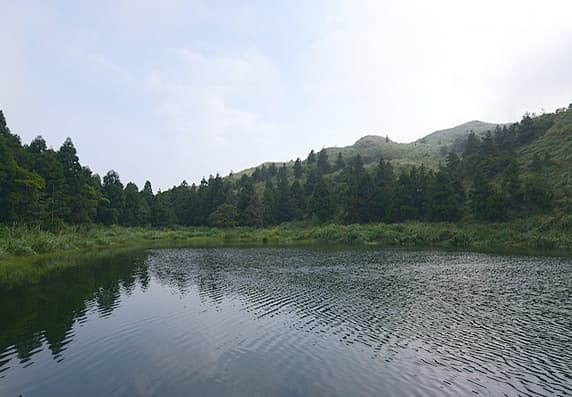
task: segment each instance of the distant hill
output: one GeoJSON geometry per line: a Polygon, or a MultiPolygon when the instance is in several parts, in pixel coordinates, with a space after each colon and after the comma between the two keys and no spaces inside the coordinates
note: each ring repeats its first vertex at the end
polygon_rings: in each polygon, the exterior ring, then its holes
{"type": "Polygon", "coordinates": [[[501,126],[509,124],[496,124],[473,120],[448,129],[440,130],[434,132],[416,141],[417,143],[421,143],[437,145],[449,145],[457,141],[461,138],[466,139],[469,133],[473,132],[478,136],[482,136],[488,131],[494,131],[497,125],[501,126]]]}
{"type": "MultiPolygon", "coordinates": [[[[451,128],[435,131],[411,143],[398,143],[379,135],[366,135],[359,139],[352,145],[344,147],[332,147],[323,149],[327,152],[330,163],[334,163],[340,152],[345,162],[359,154],[366,168],[371,169],[378,163],[380,158],[390,161],[396,170],[405,170],[423,165],[430,169],[437,169],[440,163],[444,163],[447,153],[451,151],[461,155],[464,151],[468,136],[472,132],[479,138],[483,138],[489,130],[493,135],[496,128],[511,128],[511,123],[498,124],[474,120],[451,128]]],[[[528,142],[518,144],[514,149],[520,166],[525,174],[535,161],[541,165],[540,173],[557,196],[567,201],[566,197],[572,197],[572,112],[561,109],[553,114],[540,115],[535,118],[539,123],[546,118],[546,132],[534,137],[528,142]]],[[[257,166],[232,174],[229,179],[236,182],[243,174],[252,175],[257,166]]],[[[288,169],[293,166],[294,160],[284,162],[268,162],[259,165],[267,168],[273,164],[280,168],[284,163],[288,169]]],[[[262,189],[262,184],[258,184],[258,190],[262,189]]],[[[306,159],[301,160],[305,165],[306,159]]]]}
{"type": "MultiPolygon", "coordinates": [[[[471,212],[475,219],[499,220],[551,210],[556,223],[561,219],[572,224],[572,131],[572,106],[549,113],[525,115],[521,121],[509,124],[495,124],[475,120],[451,128],[433,132],[411,143],[397,143],[384,136],[365,135],[350,146],[325,148],[316,152],[312,162],[307,158],[301,160],[297,178],[293,160],[283,163],[269,163],[234,174],[229,180],[237,181],[245,175],[251,175],[255,190],[261,196],[269,181],[279,184],[278,170],[285,166],[281,173],[286,176],[291,184],[296,178],[304,185],[312,175],[312,170],[319,169],[333,187],[338,189],[337,194],[341,194],[345,191],[336,186],[347,182],[347,167],[336,164],[340,154],[345,164],[353,163],[356,156],[360,155],[364,168],[372,175],[379,171],[380,158],[388,161],[397,175],[407,175],[394,186],[398,193],[402,186],[423,173],[428,184],[436,183],[432,176],[441,173],[450,153],[455,153],[461,162],[457,172],[459,189],[464,191],[462,210],[465,216],[471,212]],[[320,165],[319,158],[326,158],[329,165],[324,168],[320,165]],[[475,190],[483,196],[475,199],[475,190]]],[[[409,203],[399,210],[414,212],[405,214],[403,219],[418,218],[424,206],[409,203]]],[[[427,185],[420,183],[418,189],[387,196],[393,199],[403,194],[402,198],[422,194],[417,199],[422,200],[427,185]]],[[[441,197],[450,197],[451,192],[444,192],[441,197]]]]}
{"type": "MultiPolygon", "coordinates": [[[[447,129],[435,131],[411,143],[397,143],[385,137],[374,135],[367,135],[359,139],[352,146],[325,148],[331,162],[335,161],[340,152],[344,159],[349,159],[359,154],[362,158],[366,168],[373,166],[381,159],[390,160],[395,168],[400,169],[423,165],[432,169],[436,169],[447,153],[451,151],[461,153],[469,133],[474,132],[476,136],[480,137],[485,135],[487,131],[494,131],[497,126],[502,127],[510,124],[495,124],[475,120],[447,129]]],[[[251,175],[257,167],[253,167],[233,174],[230,179],[236,180],[245,174],[251,175]]],[[[275,165],[280,166],[284,163],[289,167],[293,166],[293,160],[285,162],[274,162],[275,165]]],[[[270,166],[273,162],[266,162],[257,166],[270,166]]]]}

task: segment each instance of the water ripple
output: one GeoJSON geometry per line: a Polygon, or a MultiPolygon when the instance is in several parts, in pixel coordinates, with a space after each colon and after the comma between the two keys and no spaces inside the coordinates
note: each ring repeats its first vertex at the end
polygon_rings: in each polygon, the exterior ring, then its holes
{"type": "Polygon", "coordinates": [[[37,309],[25,308],[26,317],[13,310],[3,313],[11,325],[0,339],[0,395],[39,392],[57,395],[72,395],[79,389],[85,395],[187,395],[189,390],[198,395],[410,395],[429,396],[488,395],[563,396],[572,394],[572,263],[567,259],[507,257],[489,255],[366,250],[267,249],[185,249],[155,250],[130,262],[128,267],[111,267],[113,273],[101,273],[101,280],[49,301],[69,305],[69,312],[57,313],[59,321],[50,327],[36,325],[48,320],[37,309]],[[77,379],[84,379],[90,373],[88,387],[77,379]]]}

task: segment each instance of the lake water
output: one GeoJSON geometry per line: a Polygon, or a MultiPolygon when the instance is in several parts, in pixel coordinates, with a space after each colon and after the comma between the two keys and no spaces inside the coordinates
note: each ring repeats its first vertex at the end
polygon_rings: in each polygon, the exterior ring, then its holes
{"type": "Polygon", "coordinates": [[[503,395],[557,396],[572,395],[572,263],[571,259],[517,257],[423,251],[261,248],[263,249],[166,249],[123,253],[110,258],[86,260],[85,264],[52,275],[39,285],[0,292],[0,396],[8,396],[315,396],[420,396],[503,395]]]}

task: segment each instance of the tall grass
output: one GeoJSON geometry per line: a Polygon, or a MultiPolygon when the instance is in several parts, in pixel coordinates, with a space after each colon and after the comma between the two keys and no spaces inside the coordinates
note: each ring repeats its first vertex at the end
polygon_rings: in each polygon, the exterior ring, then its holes
{"type": "Polygon", "coordinates": [[[559,217],[533,217],[507,223],[482,223],[468,224],[407,222],[399,224],[379,224],[354,225],[293,223],[267,228],[244,228],[222,229],[199,227],[180,227],[167,229],[133,228],[115,226],[105,227],[97,225],[77,226],[67,226],[56,232],[47,231],[37,227],[11,226],[0,226],[0,265],[19,257],[30,257],[51,253],[95,250],[105,248],[137,246],[143,247],[178,246],[247,245],[290,245],[313,244],[368,245],[400,247],[436,247],[469,250],[528,249],[572,251],[572,214],[559,217]]]}
{"type": "Polygon", "coordinates": [[[35,256],[48,253],[118,247],[135,245],[152,246],[157,243],[180,242],[196,243],[196,240],[204,241],[213,239],[222,241],[222,233],[216,229],[202,228],[181,228],[164,230],[143,228],[131,228],[115,226],[108,227],[90,225],[86,226],[67,226],[56,232],[47,231],[37,227],[15,226],[0,226],[0,260],[24,256],[35,256]]]}

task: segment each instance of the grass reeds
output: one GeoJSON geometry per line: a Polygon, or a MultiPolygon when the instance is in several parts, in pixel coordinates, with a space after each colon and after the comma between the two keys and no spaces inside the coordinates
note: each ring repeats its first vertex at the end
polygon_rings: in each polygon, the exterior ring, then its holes
{"type": "Polygon", "coordinates": [[[114,226],[108,227],[96,225],[78,226],[67,226],[56,232],[47,231],[36,227],[14,226],[0,226],[0,282],[15,279],[35,278],[53,268],[58,268],[63,256],[73,254],[103,252],[118,248],[241,246],[261,246],[265,245],[286,246],[321,244],[342,245],[372,245],[384,247],[432,248],[474,251],[507,252],[523,252],[535,254],[554,253],[569,256],[572,252],[572,215],[566,215],[561,217],[534,217],[507,223],[465,223],[461,224],[410,222],[398,224],[357,224],[349,225],[331,224],[319,225],[295,222],[267,228],[244,228],[221,229],[202,227],[179,227],[167,229],[135,228],[114,226]],[[37,267],[37,258],[57,257],[54,265],[37,267]]]}

